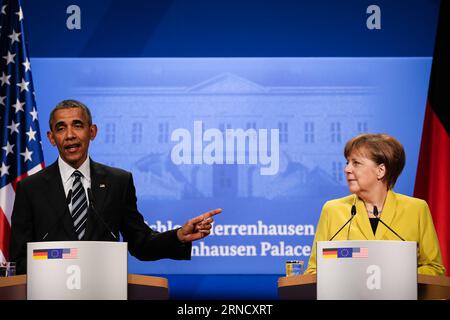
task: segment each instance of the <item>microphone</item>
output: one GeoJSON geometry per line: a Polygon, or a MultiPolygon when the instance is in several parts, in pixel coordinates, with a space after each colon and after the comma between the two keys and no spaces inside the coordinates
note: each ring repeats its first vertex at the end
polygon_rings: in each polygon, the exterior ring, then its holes
{"type": "Polygon", "coordinates": [[[89,206],[97,217],[98,217],[106,228],[114,238],[116,241],[118,240],[116,236],[112,231],[110,228],[99,213],[97,211],[94,206],[92,192],[90,188],[87,188],[88,199],[89,201],[89,206]]]}
{"type": "Polygon", "coordinates": [[[405,241],[406,240],[399,235],[391,228],[386,224],[378,217],[379,213],[377,208],[375,205],[373,209],[373,214],[378,220],[380,222],[385,226],[399,238],[403,241],[405,241]]]}
{"type": "Polygon", "coordinates": [[[349,220],[347,220],[347,221],[333,236],[329,241],[332,241],[339,232],[353,219],[356,214],[357,213],[355,204],[353,204],[351,208],[351,216],[349,220]]]}
{"type": "Polygon", "coordinates": [[[66,210],[64,210],[62,214],[60,214],[55,222],[52,226],[50,230],[41,238],[41,241],[44,241],[50,233],[51,232],[53,232],[55,227],[60,221],[62,217],[66,214],[69,209],[68,206],[70,204],[72,196],[72,189],[70,189],[67,196],[66,201],[66,210]]]}

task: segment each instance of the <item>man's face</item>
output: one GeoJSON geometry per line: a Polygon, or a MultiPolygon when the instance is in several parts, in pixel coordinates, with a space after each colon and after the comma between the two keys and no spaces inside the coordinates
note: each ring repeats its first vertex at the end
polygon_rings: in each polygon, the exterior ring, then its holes
{"type": "Polygon", "coordinates": [[[54,117],[51,124],[51,131],[47,131],[48,138],[52,145],[57,146],[60,155],[63,160],[74,168],[78,169],[85,160],[86,160],[90,141],[94,139],[97,133],[97,129],[96,125],[89,125],[87,116],[82,108],[70,108],[68,109],[62,109],[58,110],[54,113],[54,117]]]}

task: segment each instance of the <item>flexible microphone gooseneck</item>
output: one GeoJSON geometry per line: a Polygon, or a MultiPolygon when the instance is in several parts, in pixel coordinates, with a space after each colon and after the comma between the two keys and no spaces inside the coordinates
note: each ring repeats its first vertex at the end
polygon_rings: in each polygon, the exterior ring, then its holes
{"type": "MultiPolygon", "coordinates": [[[[69,211],[69,209],[68,205],[70,204],[72,196],[72,189],[70,189],[67,196],[66,201],[66,210],[65,210],[60,214],[55,222],[49,230],[41,239],[41,241],[44,241],[50,233],[54,231],[55,227],[60,221],[63,216],[69,211]]],[[[70,215],[70,212],[69,213],[70,215]]]]}
{"type": "Polygon", "coordinates": [[[399,238],[403,241],[405,241],[406,240],[399,235],[391,228],[386,224],[379,218],[379,214],[378,210],[376,206],[374,206],[373,210],[373,214],[378,220],[380,222],[385,226],[399,238]]]}
{"type": "Polygon", "coordinates": [[[100,214],[96,210],[94,205],[92,192],[90,188],[87,188],[88,199],[89,201],[89,206],[97,217],[101,220],[102,223],[114,238],[116,241],[118,240],[116,236],[108,225],[104,220],[100,214]]]}
{"type": "Polygon", "coordinates": [[[355,204],[353,204],[351,208],[351,216],[349,220],[347,220],[347,221],[333,236],[329,241],[332,241],[335,237],[347,224],[351,222],[351,220],[355,217],[356,213],[357,213],[355,204]]]}

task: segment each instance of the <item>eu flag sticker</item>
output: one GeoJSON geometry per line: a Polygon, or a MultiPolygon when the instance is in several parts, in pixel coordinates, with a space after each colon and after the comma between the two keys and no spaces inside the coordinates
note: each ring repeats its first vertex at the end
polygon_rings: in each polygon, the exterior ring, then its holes
{"type": "Polygon", "coordinates": [[[48,259],[62,259],[63,255],[63,249],[48,249],[48,259]]]}
{"type": "Polygon", "coordinates": [[[352,258],[352,248],[338,248],[338,254],[337,252],[338,258],[352,258]]]}

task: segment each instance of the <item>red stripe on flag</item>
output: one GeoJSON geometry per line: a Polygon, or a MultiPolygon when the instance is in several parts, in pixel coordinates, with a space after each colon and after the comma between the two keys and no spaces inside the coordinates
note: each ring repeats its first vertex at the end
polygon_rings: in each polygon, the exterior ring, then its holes
{"type": "Polygon", "coordinates": [[[4,213],[1,207],[0,208],[0,250],[7,261],[9,261],[9,252],[10,232],[10,226],[5,214],[4,213]]]}
{"type": "Polygon", "coordinates": [[[414,196],[426,200],[430,208],[438,237],[442,253],[444,265],[448,276],[450,269],[450,205],[449,195],[450,185],[450,139],[444,127],[432,109],[430,104],[427,102],[421,145],[419,161],[414,192],[414,196]]]}
{"type": "Polygon", "coordinates": [[[47,256],[48,252],[49,251],[44,251],[46,252],[33,252],[33,256],[47,256]]]}

